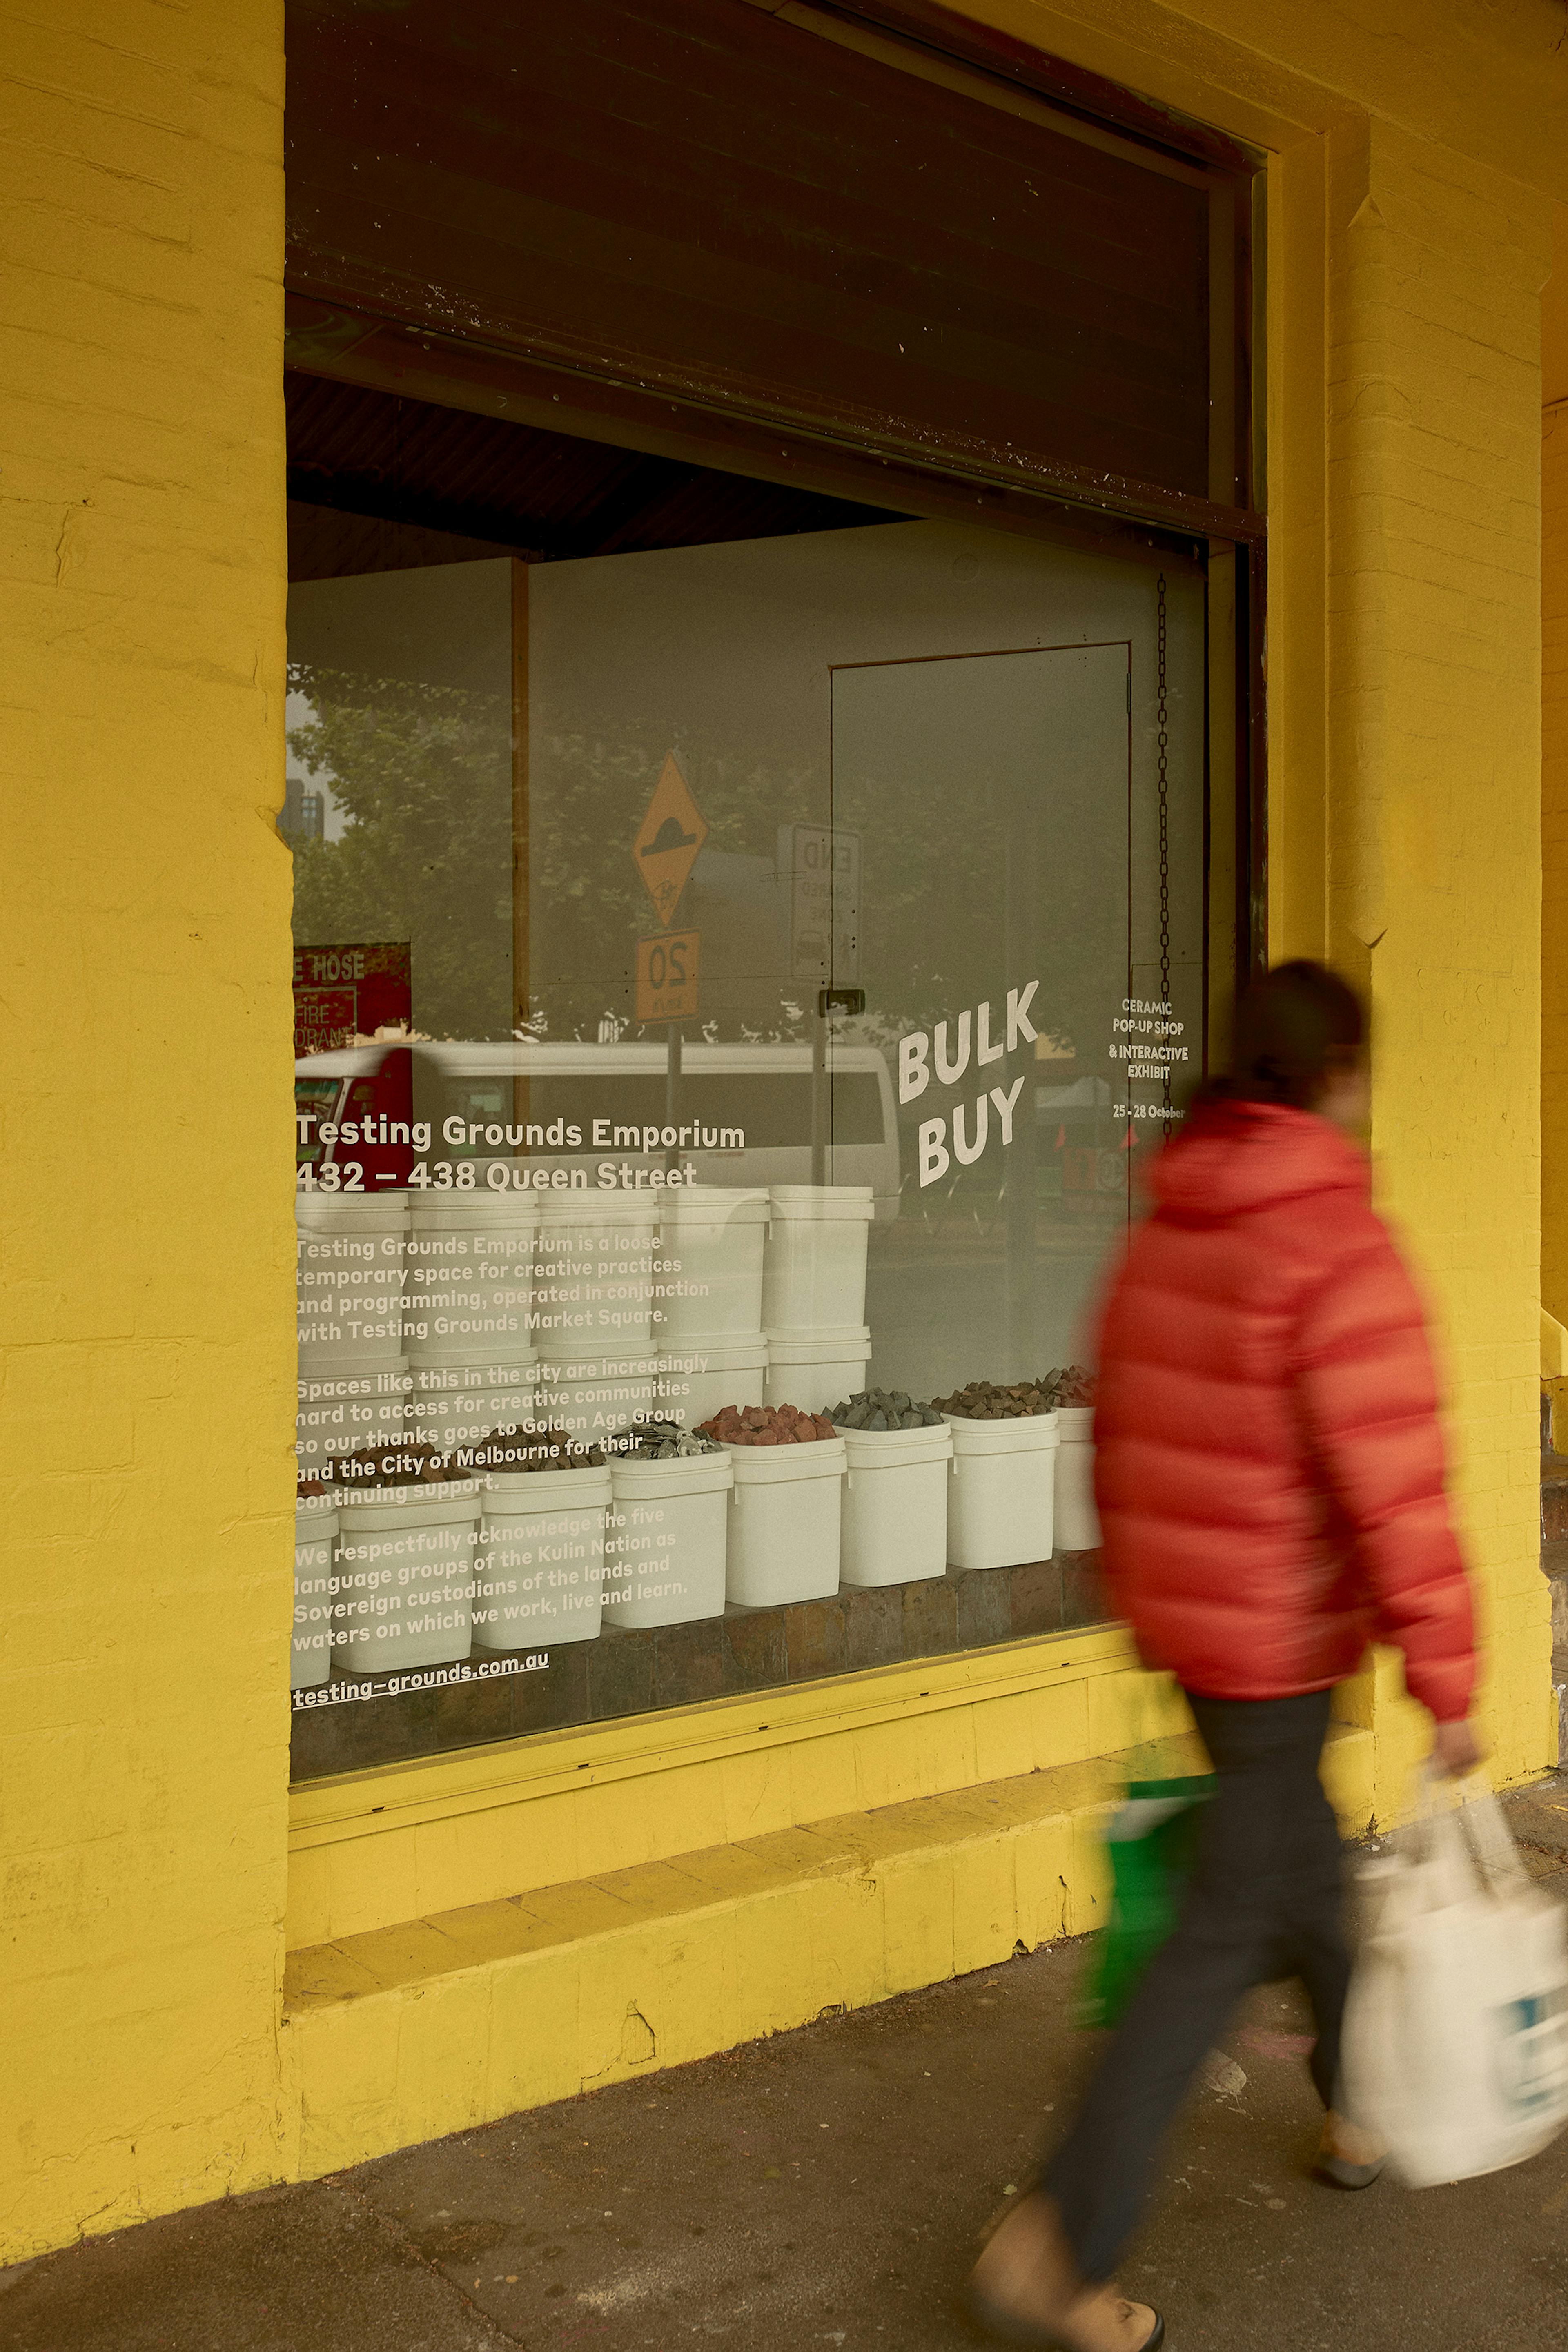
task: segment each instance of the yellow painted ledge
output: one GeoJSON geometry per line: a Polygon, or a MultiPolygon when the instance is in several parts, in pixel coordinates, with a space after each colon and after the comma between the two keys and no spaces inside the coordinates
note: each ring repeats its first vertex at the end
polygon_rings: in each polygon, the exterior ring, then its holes
{"type": "Polygon", "coordinates": [[[756,1835],[1101,1757],[1191,1724],[1170,1678],[1143,1674],[1124,1627],[1102,1625],[557,1731],[307,1784],[291,1793],[288,1947],[292,1950],[756,1835]]]}
{"type": "MultiPolygon", "coordinates": [[[[1203,1769],[1202,1747],[1191,1734],[1131,1751],[791,1828],[344,1937],[295,1954],[286,1978],[284,2025],[294,2176],[304,2178],[790,2027],[997,1962],[1016,1949],[1089,1930],[1100,1920],[1104,1879],[1100,1827],[1129,1773],[1203,1769]]],[[[1324,1779],[1347,1832],[1366,1828],[1373,1799],[1373,1740],[1368,1728],[1336,1725],[1325,1758],[1324,1779]]]]}

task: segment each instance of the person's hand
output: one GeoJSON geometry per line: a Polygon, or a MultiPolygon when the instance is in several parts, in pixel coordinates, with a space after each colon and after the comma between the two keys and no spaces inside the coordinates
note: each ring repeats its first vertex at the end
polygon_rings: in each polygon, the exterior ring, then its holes
{"type": "Polygon", "coordinates": [[[1476,1769],[1485,1760],[1487,1750],[1472,1720],[1463,1719],[1436,1725],[1432,1756],[1436,1769],[1447,1777],[1460,1777],[1476,1769]]]}

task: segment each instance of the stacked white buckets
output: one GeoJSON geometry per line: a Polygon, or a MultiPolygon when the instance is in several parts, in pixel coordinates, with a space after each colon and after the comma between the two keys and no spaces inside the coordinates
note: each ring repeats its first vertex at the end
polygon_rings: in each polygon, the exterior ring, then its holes
{"type": "Polygon", "coordinates": [[[329,1677],[332,1615],[333,1572],[337,1523],[336,1496],[329,1491],[299,1494],[296,1507],[293,1624],[290,1662],[290,1689],[318,1686],[329,1677]]]}
{"type": "Polygon", "coordinates": [[[479,1572],[479,1482],[475,1478],[343,1491],[340,1498],[333,1643],[350,1672],[381,1677],[468,1657],[479,1572]]]}
{"type": "Polygon", "coordinates": [[[868,1230],[875,1213],[871,1187],[790,1185],[772,1187],[761,1314],[769,1349],[765,1402],[817,1412],[864,1386],[871,1336],[865,1321],[868,1230]]]}
{"type": "MultiPolygon", "coordinates": [[[[333,1481],[341,1456],[402,1443],[411,1381],[404,1352],[403,1321],[409,1215],[407,1192],[354,1193],[322,1190],[297,1192],[298,1462],[300,1482],[333,1481]]],[[[295,1557],[295,1622],[291,1653],[291,1687],[310,1687],[327,1680],[334,1647],[346,1655],[346,1621],[335,1609],[335,1554],[338,1523],[334,1486],[331,1495],[300,1497],[297,1510],[295,1557]]]]}
{"type": "Polygon", "coordinates": [[[316,1191],[297,1193],[297,1273],[299,1389],[298,1444],[300,1478],[318,1478],[334,1457],[403,1438],[408,1384],[402,1328],[409,1224],[408,1194],[401,1191],[374,1195],[316,1191]]]}
{"type": "Polygon", "coordinates": [[[763,1331],[763,1298],[770,1197],[763,1189],[690,1187],[666,1193],[656,1296],[659,1340],[658,1409],[692,1429],[727,1404],[755,1405],[763,1402],[768,1350],[763,1331]]]}
{"type": "Polygon", "coordinates": [[[623,1194],[596,1195],[579,1191],[546,1194],[541,1201],[535,1277],[536,1337],[539,1358],[539,1418],[584,1445],[598,1444],[652,1410],[657,1376],[652,1316],[657,1205],[652,1198],[623,1194]]]}
{"type": "MultiPolygon", "coordinates": [[[[864,1321],[868,1228],[875,1211],[871,1188],[795,1185],[727,1194],[726,1223],[706,1223],[701,1208],[683,1202],[667,1230],[694,1234],[689,1262],[708,1286],[710,1383],[692,1400],[710,1413],[721,1403],[785,1405],[817,1413],[863,1381],[871,1342],[864,1321]],[[743,1351],[739,1336],[742,1312],[748,1319],[743,1351]],[[722,1324],[711,1302],[726,1301],[722,1324]]],[[[732,1446],[726,1585],[729,1600],[750,1609],[830,1597],[840,1584],[846,1443],[837,1437],[780,1447],[732,1446]]]]}
{"type": "MultiPolygon", "coordinates": [[[[764,1189],[704,1186],[672,1189],[665,1194],[654,1293],[658,1353],[655,1411],[690,1430],[729,1404],[759,1405],[763,1400],[767,1350],[762,1329],[762,1301],[769,1200],[764,1189]]],[[[608,1622],[628,1630],[718,1618],[733,1593],[728,1577],[737,1473],[731,1452],[614,1465],[615,1499],[605,1602],[608,1622]]]]}
{"type": "MultiPolygon", "coordinates": [[[[537,1378],[531,1335],[533,1249],[539,1211],[533,1200],[510,1192],[452,1191],[418,1193],[408,1213],[403,1328],[408,1368],[406,1440],[457,1456],[493,1431],[518,1429],[534,1415],[537,1378]]],[[[475,1612],[491,1607],[494,1598],[479,1537],[479,1482],[475,1476],[343,1493],[340,1502],[338,1579],[343,1618],[342,1663],[353,1672],[383,1675],[466,1659],[472,1644],[475,1612]]]]}
{"type": "Polygon", "coordinates": [[[1096,1548],[1089,1408],[993,1422],[948,1416],[942,1424],[647,1461],[616,1451],[616,1433],[653,1413],[695,1427],[726,1405],[789,1404],[813,1413],[865,1387],[871,1343],[865,1318],[870,1187],[672,1188],[661,1197],[514,1192],[298,1195],[300,1480],[326,1485],[298,1501],[292,1687],[321,1685],[333,1665],[382,1677],[492,1651],[560,1647],[612,1629],[646,1630],[822,1598],[846,1587],[892,1586],[1096,1548]],[[466,1475],[462,1448],[531,1424],[612,1452],[606,1467],[466,1475]],[[339,1457],[413,1443],[458,1455],[455,1477],[395,1486],[344,1482],[339,1457]]]}
{"type": "Polygon", "coordinates": [[[531,1332],[533,1262],[539,1212],[535,1200],[517,1192],[420,1192],[410,1212],[404,1327],[411,1377],[406,1435],[445,1452],[471,1445],[491,1432],[515,1429],[533,1416],[539,1375],[531,1332]]]}

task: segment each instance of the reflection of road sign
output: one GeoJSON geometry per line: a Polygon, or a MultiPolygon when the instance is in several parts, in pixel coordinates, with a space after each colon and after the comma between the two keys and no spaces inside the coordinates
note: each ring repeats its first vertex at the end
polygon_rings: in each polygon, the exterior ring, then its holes
{"type": "Polygon", "coordinates": [[[700,935],[695,931],[679,931],[638,940],[637,960],[636,1015],[639,1022],[647,1023],[694,1017],[697,1013],[700,935]]]}
{"type": "Polygon", "coordinates": [[[634,851],[639,872],[662,919],[669,921],[708,833],[673,751],[668,754],[635,844],[634,851]]]}
{"type": "Polygon", "coordinates": [[[790,973],[794,980],[816,985],[855,985],[859,980],[859,914],[861,839],[859,834],[819,825],[795,824],[780,831],[780,871],[788,875],[790,898],[790,973]]]}

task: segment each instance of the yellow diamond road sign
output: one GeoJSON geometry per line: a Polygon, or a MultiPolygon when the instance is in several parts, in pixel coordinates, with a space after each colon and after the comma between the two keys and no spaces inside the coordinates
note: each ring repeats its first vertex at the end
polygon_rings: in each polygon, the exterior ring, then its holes
{"type": "Polygon", "coordinates": [[[709,830],[698,810],[674,751],[668,754],[635,844],[634,854],[641,875],[662,920],[668,924],[709,830]]]}

